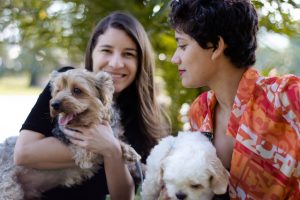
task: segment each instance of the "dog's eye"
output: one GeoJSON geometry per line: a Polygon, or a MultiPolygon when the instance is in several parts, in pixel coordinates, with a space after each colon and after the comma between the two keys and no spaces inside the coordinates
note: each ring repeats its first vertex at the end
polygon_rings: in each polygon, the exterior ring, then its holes
{"type": "Polygon", "coordinates": [[[82,91],[78,88],[73,88],[73,93],[77,95],[81,94],[82,91]]]}
{"type": "Polygon", "coordinates": [[[55,94],[61,91],[58,89],[56,89],[52,92],[55,94]]]}
{"type": "Polygon", "coordinates": [[[191,184],[190,187],[194,189],[200,189],[204,187],[200,184],[191,184]]]}

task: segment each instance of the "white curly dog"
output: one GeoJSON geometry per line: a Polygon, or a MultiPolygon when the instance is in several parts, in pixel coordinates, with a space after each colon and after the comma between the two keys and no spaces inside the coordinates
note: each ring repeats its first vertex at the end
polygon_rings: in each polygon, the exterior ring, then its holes
{"type": "Polygon", "coordinates": [[[154,147],[146,161],[147,168],[144,181],[142,185],[142,196],[143,200],[155,200],[159,198],[161,190],[164,187],[169,198],[173,200],[208,200],[213,198],[214,194],[224,194],[227,190],[229,174],[228,173],[218,158],[214,147],[207,137],[199,132],[180,132],[177,137],[171,136],[164,138],[154,147]]]}

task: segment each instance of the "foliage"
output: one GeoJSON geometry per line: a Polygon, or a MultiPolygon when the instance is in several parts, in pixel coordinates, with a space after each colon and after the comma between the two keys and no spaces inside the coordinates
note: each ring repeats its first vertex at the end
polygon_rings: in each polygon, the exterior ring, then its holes
{"type": "Polygon", "coordinates": [[[29,87],[31,88],[26,87],[29,81],[29,77],[24,74],[22,74],[18,76],[17,77],[13,75],[8,75],[0,79],[0,96],[3,95],[37,95],[41,92],[41,88],[37,87],[29,87]]]}
{"type": "MultiPolygon", "coordinates": [[[[156,75],[161,77],[165,86],[161,93],[171,97],[171,103],[169,107],[169,111],[173,124],[173,132],[181,128],[181,124],[179,120],[179,112],[181,105],[185,102],[189,103],[199,94],[200,90],[189,90],[182,88],[181,83],[178,77],[177,67],[170,63],[171,58],[176,46],[173,36],[173,32],[169,27],[167,18],[169,6],[169,0],[126,0],[128,1],[112,0],[108,1],[102,0],[87,1],[81,0],[58,0],[54,1],[44,0],[2,0],[0,7],[0,30],[4,30],[0,34],[0,77],[7,69],[30,72],[31,78],[30,85],[35,84],[39,74],[46,73],[61,65],[70,64],[77,66],[83,65],[85,47],[92,30],[98,20],[112,11],[121,10],[129,12],[138,18],[147,30],[156,53],[157,68],[156,75]],[[9,58],[9,49],[16,45],[21,47],[19,56],[13,60],[9,58]]],[[[300,33],[299,22],[295,21],[290,14],[292,9],[298,7],[296,0],[254,0],[253,2],[258,9],[260,17],[260,25],[270,31],[291,35],[295,35],[300,33]]]]}

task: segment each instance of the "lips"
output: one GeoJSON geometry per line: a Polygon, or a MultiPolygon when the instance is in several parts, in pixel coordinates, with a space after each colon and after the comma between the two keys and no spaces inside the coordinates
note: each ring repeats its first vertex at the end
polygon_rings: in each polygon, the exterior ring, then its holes
{"type": "Polygon", "coordinates": [[[126,76],[125,74],[111,74],[112,78],[114,79],[118,79],[122,78],[126,76]]]}
{"type": "Polygon", "coordinates": [[[177,70],[179,71],[179,75],[182,76],[185,72],[186,70],[181,69],[177,70]]]}
{"type": "Polygon", "coordinates": [[[106,72],[108,73],[112,76],[113,80],[116,80],[124,78],[126,75],[127,74],[120,73],[106,72]]]}

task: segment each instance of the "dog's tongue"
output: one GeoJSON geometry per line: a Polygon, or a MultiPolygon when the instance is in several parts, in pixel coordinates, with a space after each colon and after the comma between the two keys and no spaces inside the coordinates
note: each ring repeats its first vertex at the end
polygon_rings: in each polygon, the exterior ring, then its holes
{"type": "Polygon", "coordinates": [[[58,122],[60,124],[58,125],[64,126],[68,124],[73,118],[73,114],[69,114],[64,116],[60,115],[59,118],[58,122]]]}

